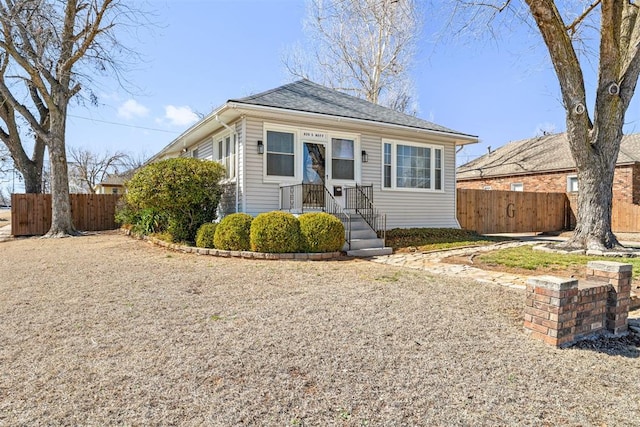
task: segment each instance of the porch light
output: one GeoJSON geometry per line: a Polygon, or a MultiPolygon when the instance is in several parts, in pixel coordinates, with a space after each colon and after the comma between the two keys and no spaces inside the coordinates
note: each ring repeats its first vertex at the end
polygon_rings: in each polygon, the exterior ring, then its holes
{"type": "Polygon", "coordinates": [[[367,163],[368,161],[368,153],[364,150],[363,149],[361,153],[362,157],[362,161],[363,163],[367,163]]]}
{"type": "Polygon", "coordinates": [[[258,154],[264,154],[264,147],[263,142],[262,140],[258,140],[257,143],[257,150],[258,154]]]}

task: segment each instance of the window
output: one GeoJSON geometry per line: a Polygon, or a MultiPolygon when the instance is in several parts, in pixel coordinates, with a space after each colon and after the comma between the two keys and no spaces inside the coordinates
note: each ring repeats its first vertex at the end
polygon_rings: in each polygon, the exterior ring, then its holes
{"type": "Polygon", "coordinates": [[[217,143],[217,152],[215,156],[216,160],[224,166],[226,171],[225,178],[230,179],[235,178],[235,143],[237,136],[233,134],[233,143],[231,134],[224,135],[226,136],[221,136],[217,143]]]}
{"type": "Polygon", "coordinates": [[[392,142],[383,142],[383,188],[438,190],[443,190],[443,167],[442,148],[428,145],[392,142]]]}
{"type": "Polygon", "coordinates": [[[576,175],[572,175],[567,177],[567,192],[578,192],[578,180],[576,175]]]}
{"type": "Polygon", "coordinates": [[[294,134],[289,132],[269,131],[266,132],[266,150],[267,176],[274,176],[293,177],[295,172],[294,138],[294,134]]]}
{"type": "Polygon", "coordinates": [[[384,174],[383,183],[384,188],[391,188],[391,184],[392,180],[391,176],[392,170],[391,171],[392,166],[391,153],[391,143],[384,143],[384,158],[383,169],[384,167],[383,176],[384,174]]]}
{"type": "Polygon", "coordinates": [[[118,188],[112,188],[112,194],[118,194],[118,188]]]}
{"type": "Polygon", "coordinates": [[[483,190],[492,190],[492,187],[490,186],[485,186],[484,185],[483,190]]]}
{"type": "Polygon", "coordinates": [[[511,191],[516,191],[523,192],[524,190],[524,188],[523,183],[512,183],[511,186],[511,191]]]}
{"type": "Polygon", "coordinates": [[[355,175],[354,160],[354,141],[349,139],[331,138],[332,146],[332,178],[336,179],[353,180],[355,175]]]}

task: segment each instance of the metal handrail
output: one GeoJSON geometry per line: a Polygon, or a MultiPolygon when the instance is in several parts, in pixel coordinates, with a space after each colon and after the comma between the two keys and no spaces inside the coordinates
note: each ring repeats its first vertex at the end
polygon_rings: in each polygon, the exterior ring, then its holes
{"type": "Polygon", "coordinates": [[[386,214],[381,214],[375,207],[373,203],[373,185],[367,186],[363,186],[356,184],[355,187],[349,187],[345,188],[346,209],[353,210],[361,216],[370,227],[384,239],[386,239],[386,214]]]}
{"type": "Polygon", "coordinates": [[[350,248],[351,240],[351,218],[335,199],[329,190],[322,184],[306,184],[302,183],[290,185],[280,187],[280,210],[303,213],[307,210],[319,210],[333,215],[340,219],[345,227],[345,239],[350,248]]]}
{"type": "Polygon", "coordinates": [[[347,244],[350,249],[351,245],[351,233],[352,229],[351,222],[351,216],[345,212],[345,210],[339,205],[334,197],[328,189],[324,186],[325,192],[325,212],[335,216],[345,225],[345,239],[347,244]]]}

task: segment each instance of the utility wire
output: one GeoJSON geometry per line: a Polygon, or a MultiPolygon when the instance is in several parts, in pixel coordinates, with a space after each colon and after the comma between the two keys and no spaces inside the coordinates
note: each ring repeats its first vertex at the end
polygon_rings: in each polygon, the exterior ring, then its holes
{"type": "Polygon", "coordinates": [[[71,117],[90,121],[103,123],[117,126],[126,127],[137,129],[147,130],[151,131],[167,133],[174,134],[179,134],[180,132],[161,129],[138,126],[126,124],[91,118],[68,114],[69,117],[71,117]]]}

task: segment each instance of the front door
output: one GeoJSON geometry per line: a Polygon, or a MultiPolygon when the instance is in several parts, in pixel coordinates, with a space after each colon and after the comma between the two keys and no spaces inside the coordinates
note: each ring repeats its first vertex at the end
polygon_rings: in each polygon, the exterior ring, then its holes
{"type": "Polygon", "coordinates": [[[303,205],[307,208],[313,208],[324,209],[324,204],[326,169],[326,148],[325,144],[304,142],[303,147],[303,205]]]}
{"type": "Polygon", "coordinates": [[[324,144],[312,143],[304,142],[304,161],[303,184],[324,184],[326,176],[326,148],[324,144]]]}

